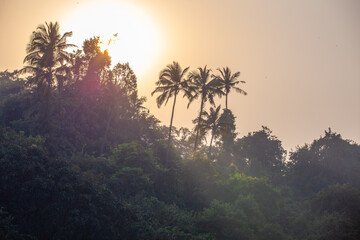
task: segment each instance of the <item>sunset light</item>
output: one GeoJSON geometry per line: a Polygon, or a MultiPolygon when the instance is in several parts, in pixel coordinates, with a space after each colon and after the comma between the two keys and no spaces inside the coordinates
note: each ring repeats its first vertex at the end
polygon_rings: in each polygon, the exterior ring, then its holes
{"type": "Polygon", "coordinates": [[[73,33],[72,39],[80,49],[84,40],[94,36],[99,36],[101,41],[100,47],[103,51],[107,49],[112,59],[112,66],[119,62],[123,63],[128,62],[134,70],[136,74],[141,75],[145,73],[152,65],[161,51],[161,39],[159,30],[149,15],[141,9],[134,5],[119,3],[112,1],[103,1],[90,3],[75,8],[66,15],[64,25],[64,29],[70,29],[73,33]]]}
{"type": "Polygon", "coordinates": [[[0,239],[13,240],[37,239],[116,240],[123,239],[172,240],[274,240],[360,240],[360,0],[128,0],[0,0],[0,75],[0,239]]]}

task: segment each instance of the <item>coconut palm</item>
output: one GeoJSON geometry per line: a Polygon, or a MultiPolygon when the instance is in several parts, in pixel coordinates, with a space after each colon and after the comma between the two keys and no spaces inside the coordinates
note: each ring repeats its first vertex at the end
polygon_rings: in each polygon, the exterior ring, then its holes
{"type": "Polygon", "coordinates": [[[184,78],[187,71],[188,71],[189,67],[188,67],[183,70],[179,64],[180,63],[174,62],[166,66],[166,68],[161,71],[159,75],[159,80],[156,82],[157,88],[150,94],[153,95],[156,93],[162,93],[156,98],[157,106],[160,108],[162,104],[167,104],[168,100],[172,97],[174,97],[171,116],[170,124],[169,128],[168,145],[166,156],[166,162],[167,164],[169,150],[171,141],[171,133],[175,107],[177,96],[180,91],[184,91],[184,96],[189,96],[188,85],[188,81],[184,78]]]}
{"type": "Polygon", "coordinates": [[[64,79],[56,78],[64,72],[64,63],[69,62],[70,60],[70,54],[64,50],[70,47],[75,47],[75,45],[66,43],[66,39],[72,35],[72,32],[67,32],[61,35],[59,31],[59,24],[50,22],[40,25],[33,33],[26,49],[27,54],[23,62],[28,64],[21,70],[24,72],[28,72],[35,73],[36,79],[38,85],[47,85],[48,87],[52,87],[56,79],[60,91],[64,79]]]}
{"type": "Polygon", "coordinates": [[[220,68],[216,69],[220,72],[220,75],[215,76],[214,74],[213,77],[219,80],[223,89],[224,89],[224,94],[226,98],[225,108],[228,109],[228,94],[230,93],[231,89],[235,89],[237,92],[242,94],[247,95],[247,92],[246,92],[238,87],[235,86],[240,82],[241,83],[245,83],[245,81],[239,81],[237,80],[240,75],[240,72],[235,72],[237,73],[232,74],[231,70],[227,67],[221,69],[220,68]]]}
{"type": "Polygon", "coordinates": [[[211,138],[209,148],[209,156],[211,156],[212,146],[212,144],[213,140],[217,138],[221,133],[221,131],[223,123],[221,120],[220,115],[220,107],[222,106],[219,106],[215,109],[211,107],[210,108],[210,112],[204,111],[198,125],[199,131],[203,134],[205,134],[210,131],[211,135],[211,138]]]}
{"type": "Polygon", "coordinates": [[[196,151],[198,145],[199,131],[199,125],[201,122],[201,117],[203,113],[203,109],[206,102],[209,100],[210,104],[215,105],[214,101],[214,97],[217,95],[221,96],[225,93],[221,90],[220,80],[216,78],[211,78],[210,71],[211,73],[211,69],[208,69],[206,65],[204,68],[199,67],[197,71],[194,71],[189,74],[189,79],[191,80],[190,87],[191,95],[189,95],[189,102],[188,106],[196,99],[199,97],[201,98],[201,102],[199,115],[198,120],[198,127],[195,128],[196,132],[196,136],[195,140],[194,151],[196,151]]]}

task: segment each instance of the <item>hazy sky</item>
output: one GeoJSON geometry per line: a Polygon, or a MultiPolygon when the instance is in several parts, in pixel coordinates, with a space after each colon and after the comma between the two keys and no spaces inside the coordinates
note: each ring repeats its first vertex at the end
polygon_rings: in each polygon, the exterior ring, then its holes
{"type": "MultiPolygon", "coordinates": [[[[21,68],[26,46],[32,31],[40,24],[46,21],[59,21],[62,31],[73,31],[74,36],[68,41],[80,45],[83,40],[97,34],[100,27],[119,34],[119,39],[128,39],[126,43],[137,49],[129,47],[118,51],[116,61],[122,61],[122,56],[133,65],[138,74],[139,92],[149,98],[146,104],[154,115],[167,125],[170,119],[171,104],[160,109],[155,106],[155,99],[150,97],[150,92],[154,89],[159,71],[174,60],[179,62],[183,67],[197,68],[206,64],[216,73],[216,68],[228,66],[233,70],[241,72],[240,80],[247,81],[241,87],[248,92],[248,97],[233,92],[229,98],[229,107],[237,117],[236,121],[239,137],[260,129],[262,125],[268,126],[283,143],[284,147],[289,150],[317,138],[329,127],[342,134],[344,138],[351,139],[360,144],[360,0],[247,0],[189,0],[177,1],[167,0],[99,1],[69,0],[56,1],[44,0],[0,0],[0,25],[2,32],[0,40],[0,70],[21,68]],[[135,54],[127,55],[128,48],[135,54]],[[90,12],[97,8],[99,12],[90,12]]],[[[199,110],[199,100],[186,110],[187,101],[183,100],[176,107],[174,126],[192,127],[191,120],[195,118],[199,110]]],[[[215,101],[224,107],[224,98],[215,101]]]]}

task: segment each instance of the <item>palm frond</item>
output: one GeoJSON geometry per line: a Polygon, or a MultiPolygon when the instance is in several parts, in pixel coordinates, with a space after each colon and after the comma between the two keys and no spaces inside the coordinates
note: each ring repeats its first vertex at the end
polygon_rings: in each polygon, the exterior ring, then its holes
{"type": "Polygon", "coordinates": [[[244,95],[247,95],[247,92],[237,87],[233,87],[236,91],[237,92],[244,95]]]}
{"type": "Polygon", "coordinates": [[[168,97],[168,93],[166,92],[162,93],[164,94],[159,95],[156,99],[156,102],[159,109],[161,106],[165,101],[168,97]]]}
{"type": "Polygon", "coordinates": [[[40,24],[37,28],[32,34],[29,44],[27,46],[26,51],[27,55],[25,57],[23,62],[28,64],[31,66],[25,66],[21,72],[30,72],[35,73],[38,77],[39,84],[44,84],[43,78],[47,78],[45,82],[51,86],[56,79],[52,79],[59,77],[58,73],[65,70],[63,69],[56,69],[63,66],[64,62],[71,62],[71,54],[65,51],[66,48],[75,46],[76,45],[66,43],[66,39],[72,35],[72,32],[67,32],[61,35],[59,30],[60,28],[58,22],[52,23],[54,22],[47,23],[46,21],[45,24],[40,24]]]}

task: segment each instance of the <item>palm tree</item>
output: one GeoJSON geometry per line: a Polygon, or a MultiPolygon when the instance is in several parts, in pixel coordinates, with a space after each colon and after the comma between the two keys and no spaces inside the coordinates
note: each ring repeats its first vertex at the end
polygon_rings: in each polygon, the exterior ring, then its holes
{"type": "Polygon", "coordinates": [[[219,68],[217,69],[220,73],[222,75],[218,76],[213,75],[213,77],[219,80],[223,89],[225,90],[224,93],[224,94],[226,97],[226,109],[228,109],[228,93],[229,95],[231,89],[235,89],[237,92],[242,94],[247,95],[247,93],[243,90],[235,86],[240,82],[243,83],[245,83],[245,81],[237,81],[238,77],[240,76],[240,72],[235,72],[237,73],[232,74],[230,69],[228,67],[221,69],[219,68]]]}
{"type": "Polygon", "coordinates": [[[203,68],[199,67],[198,71],[194,71],[189,74],[189,79],[191,80],[190,87],[191,95],[189,95],[189,102],[188,107],[192,103],[194,99],[201,98],[201,102],[199,115],[198,120],[198,126],[194,129],[196,129],[196,136],[195,140],[194,151],[196,151],[198,143],[199,133],[199,125],[201,122],[201,117],[203,113],[204,104],[208,99],[211,105],[215,105],[214,100],[215,94],[220,96],[224,94],[224,93],[221,89],[220,83],[219,79],[215,78],[211,78],[210,73],[212,69],[207,69],[207,65],[203,68]]]}
{"type": "Polygon", "coordinates": [[[219,106],[215,109],[211,107],[210,108],[210,113],[204,111],[202,115],[203,116],[200,120],[199,124],[198,125],[199,130],[202,134],[206,134],[209,131],[211,131],[211,138],[209,148],[209,156],[211,156],[212,147],[212,143],[214,139],[215,139],[220,135],[223,123],[221,120],[219,112],[220,112],[220,107],[222,106],[219,106]]]}
{"type": "Polygon", "coordinates": [[[29,64],[22,69],[23,72],[28,72],[35,73],[36,77],[36,81],[39,86],[46,84],[50,89],[56,80],[60,91],[64,80],[57,77],[64,73],[64,63],[70,61],[70,53],[64,51],[69,47],[75,47],[75,45],[66,43],[66,38],[71,36],[73,32],[67,32],[62,35],[59,32],[59,24],[50,22],[40,25],[33,33],[26,49],[27,54],[23,62],[29,64]]]}
{"type": "Polygon", "coordinates": [[[188,85],[188,80],[185,80],[184,77],[189,68],[190,67],[186,67],[183,71],[179,63],[175,62],[166,66],[166,68],[161,71],[159,75],[159,80],[156,82],[157,88],[150,94],[153,95],[158,92],[161,93],[156,99],[157,105],[160,108],[162,104],[167,104],[168,100],[172,97],[174,97],[173,105],[172,110],[170,124],[169,128],[168,145],[166,156],[166,163],[167,165],[169,151],[171,140],[171,135],[176,99],[179,92],[182,91],[184,92],[184,96],[189,96],[188,85]]]}

